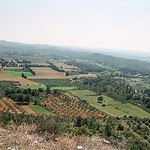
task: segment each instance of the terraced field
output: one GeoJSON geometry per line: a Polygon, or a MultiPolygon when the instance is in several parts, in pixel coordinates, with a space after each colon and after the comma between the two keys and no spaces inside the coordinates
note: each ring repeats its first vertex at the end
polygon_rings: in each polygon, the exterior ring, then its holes
{"type": "Polygon", "coordinates": [[[48,108],[51,112],[61,115],[66,116],[76,117],[81,116],[83,118],[101,117],[108,117],[106,118],[110,117],[95,108],[90,105],[84,101],[82,101],[69,95],[68,93],[61,93],[61,94],[56,96],[54,95],[49,95],[49,97],[41,103],[44,107],[48,108]]]}

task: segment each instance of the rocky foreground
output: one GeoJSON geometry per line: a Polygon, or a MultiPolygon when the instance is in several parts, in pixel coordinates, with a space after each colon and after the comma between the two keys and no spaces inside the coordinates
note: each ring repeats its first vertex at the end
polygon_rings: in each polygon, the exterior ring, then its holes
{"type": "Polygon", "coordinates": [[[83,136],[77,137],[74,136],[72,137],[68,135],[61,135],[57,136],[57,137],[53,135],[49,135],[48,133],[41,134],[38,132],[36,131],[38,130],[36,126],[35,125],[29,126],[25,124],[19,126],[11,125],[7,126],[5,129],[1,128],[0,129],[0,150],[76,150],[80,149],[87,150],[114,150],[111,145],[107,145],[104,143],[95,138],[90,138],[83,136]]]}

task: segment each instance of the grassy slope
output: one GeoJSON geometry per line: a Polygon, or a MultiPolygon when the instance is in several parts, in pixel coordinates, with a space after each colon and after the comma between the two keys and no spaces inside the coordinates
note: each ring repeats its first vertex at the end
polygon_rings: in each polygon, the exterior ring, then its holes
{"type": "Polygon", "coordinates": [[[136,86],[146,88],[150,88],[150,85],[143,82],[129,82],[129,85],[134,86],[136,86]]]}
{"type": "Polygon", "coordinates": [[[30,103],[29,106],[33,111],[35,111],[36,114],[43,114],[48,115],[52,114],[52,113],[48,111],[37,105],[33,105],[33,103],[30,103]]]}
{"type": "Polygon", "coordinates": [[[30,72],[25,72],[11,71],[4,71],[10,74],[0,74],[0,76],[21,76],[22,74],[23,72],[25,76],[32,76],[34,75],[30,72]]]}
{"type": "Polygon", "coordinates": [[[106,96],[102,95],[104,99],[103,102],[104,103],[101,104],[96,102],[98,101],[97,100],[99,96],[96,96],[96,93],[93,92],[89,90],[73,90],[69,92],[73,94],[74,95],[79,97],[79,98],[87,100],[87,102],[88,102],[92,105],[101,110],[102,110],[107,113],[113,116],[123,117],[124,115],[128,116],[132,115],[130,116],[146,117],[150,117],[150,114],[143,110],[131,104],[127,103],[128,104],[123,104],[120,102],[113,100],[113,99],[106,96]],[[104,104],[107,106],[103,107],[102,106],[102,105],[103,104],[104,104]],[[88,96],[90,95],[94,95],[95,93],[95,96],[88,96]]]}
{"type": "Polygon", "coordinates": [[[28,89],[28,88],[33,89],[37,89],[42,88],[46,89],[46,86],[44,85],[31,85],[25,86],[21,85],[23,86],[18,86],[19,88],[28,89]]]}
{"type": "Polygon", "coordinates": [[[57,89],[66,90],[70,90],[77,89],[77,87],[51,87],[51,90],[57,89]]]}

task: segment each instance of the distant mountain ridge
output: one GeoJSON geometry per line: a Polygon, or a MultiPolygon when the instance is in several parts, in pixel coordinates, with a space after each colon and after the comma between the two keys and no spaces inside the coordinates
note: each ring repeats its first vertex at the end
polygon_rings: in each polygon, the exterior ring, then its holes
{"type": "Polygon", "coordinates": [[[0,41],[0,51],[5,51],[3,52],[9,51],[7,52],[18,51],[25,51],[36,53],[40,54],[38,55],[49,56],[53,55],[56,56],[67,57],[76,59],[81,59],[90,60],[97,63],[102,64],[102,63],[109,66],[117,68],[121,71],[125,72],[129,72],[133,74],[137,74],[138,73],[148,75],[150,74],[150,63],[142,61],[131,59],[122,58],[109,55],[105,55],[100,53],[93,53],[85,51],[82,51],[82,49],[75,49],[60,47],[43,44],[27,44],[12,42],[4,41],[0,41]]]}

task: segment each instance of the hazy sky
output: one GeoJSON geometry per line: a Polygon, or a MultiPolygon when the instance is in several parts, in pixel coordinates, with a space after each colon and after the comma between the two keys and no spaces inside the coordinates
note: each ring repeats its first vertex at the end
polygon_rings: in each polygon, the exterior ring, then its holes
{"type": "Polygon", "coordinates": [[[31,43],[45,43],[53,45],[62,45],[71,46],[100,48],[123,49],[133,50],[140,51],[150,51],[150,0],[0,0],[0,40],[16,41],[20,42],[31,43]]]}

